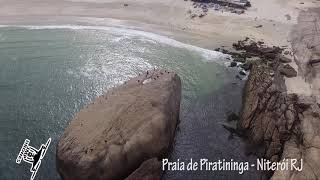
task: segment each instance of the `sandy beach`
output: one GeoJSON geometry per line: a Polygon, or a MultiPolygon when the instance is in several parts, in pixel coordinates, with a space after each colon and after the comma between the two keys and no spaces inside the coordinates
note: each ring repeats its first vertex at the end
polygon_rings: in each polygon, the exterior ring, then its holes
{"type": "Polygon", "coordinates": [[[159,1],[137,0],[54,0],[30,0],[26,1],[10,0],[0,0],[0,24],[70,24],[79,24],[105,26],[114,26],[123,27],[147,31],[165,35],[174,39],[205,48],[212,49],[222,45],[229,46],[236,41],[248,37],[263,41],[269,44],[281,46],[288,45],[288,36],[291,30],[292,25],[296,24],[299,11],[311,7],[316,7],[320,6],[320,1],[304,0],[304,4],[296,0],[275,0],[267,1],[251,0],[252,7],[242,15],[233,14],[229,12],[223,12],[210,9],[205,17],[201,18],[190,18],[190,12],[198,10],[192,7],[192,1],[185,1],[163,0],[159,1]],[[260,28],[255,28],[259,25],[263,26],[260,28]],[[291,16],[289,21],[286,16],[291,16]],[[128,3],[128,7],[123,5],[128,3]]]}

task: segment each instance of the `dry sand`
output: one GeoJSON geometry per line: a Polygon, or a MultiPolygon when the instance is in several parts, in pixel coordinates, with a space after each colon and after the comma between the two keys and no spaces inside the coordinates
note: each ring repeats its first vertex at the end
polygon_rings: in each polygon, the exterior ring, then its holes
{"type": "Polygon", "coordinates": [[[308,96],[313,96],[320,104],[320,67],[319,63],[311,66],[308,61],[311,59],[319,59],[320,57],[320,9],[309,9],[311,10],[301,12],[298,20],[298,24],[294,26],[291,36],[292,42],[292,47],[294,54],[294,59],[295,61],[291,63],[293,67],[295,67],[298,72],[298,76],[294,78],[286,78],[286,84],[287,88],[290,93],[302,94],[308,96]]]}

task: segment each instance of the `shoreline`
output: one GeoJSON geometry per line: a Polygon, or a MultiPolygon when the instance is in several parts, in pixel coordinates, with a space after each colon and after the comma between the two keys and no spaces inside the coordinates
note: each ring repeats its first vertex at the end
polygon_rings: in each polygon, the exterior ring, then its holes
{"type": "MultiPolygon", "coordinates": [[[[3,0],[7,5],[0,8],[0,24],[32,25],[30,24],[41,25],[68,24],[106,26],[129,27],[130,29],[141,30],[167,36],[178,41],[208,49],[214,49],[222,46],[231,47],[233,42],[249,37],[253,39],[264,41],[267,45],[284,46],[289,46],[289,35],[293,26],[296,22],[297,15],[300,9],[309,7],[313,5],[311,0],[306,0],[306,3],[302,5],[296,0],[288,0],[284,1],[274,0],[266,3],[255,0],[251,0],[253,7],[249,8],[244,14],[240,15],[230,13],[217,11],[210,9],[205,17],[201,18],[190,18],[189,10],[192,12],[198,10],[192,7],[192,1],[179,1],[165,0],[154,2],[150,2],[146,0],[140,0],[136,1],[132,0],[123,1],[107,0],[98,0],[89,2],[88,0],[60,0],[56,1],[48,0],[40,1],[32,0],[28,2],[18,2],[15,0],[3,0]],[[278,8],[280,11],[270,15],[270,10],[278,8]],[[291,20],[286,20],[285,15],[290,14],[291,20]],[[263,25],[261,28],[255,28],[259,25],[263,25]],[[125,8],[124,4],[129,4],[125,8]]],[[[314,5],[320,6],[320,2],[314,5]]]]}
{"type": "Polygon", "coordinates": [[[98,25],[91,26],[87,25],[67,24],[46,25],[44,24],[24,25],[20,25],[14,24],[8,25],[0,24],[0,28],[21,28],[31,30],[48,30],[53,29],[57,30],[61,29],[76,30],[94,30],[106,32],[112,34],[127,36],[140,36],[149,40],[174,47],[179,48],[187,49],[187,50],[199,53],[205,60],[203,60],[208,62],[212,61],[220,65],[225,66],[225,63],[230,61],[230,54],[225,54],[221,52],[209,49],[204,48],[190,44],[185,43],[174,39],[165,35],[162,35],[147,31],[133,29],[127,26],[96,26],[98,25]]]}
{"type": "Polygon", "coordinates": [[[214,37],[209,34],[200,34],[195,32],[189,31],[185,31],[178,29],[171,28],[167,26],[165,26],[154,24],[148,24],[144,22],[125,20],[109,18],[89,17],[50,17],[51,19],[49,22],[45,17],[44,20],[39,19],[36,21],[22,21],[15,17],[17,19],[6,21],[0,21],[0,26],[10,26],[14,27],[25,26],[84,26],[84,27],[88,26],[97,27],[118,28],[130,30],[141,31],[148,33],[151,33],[166,37],[189,45],[196,46],[200,48],[211,50],[213,51],[215,48],[223,46],[230,46],[238,39],[232,38],[220,38],[215,42],[211,41],[214,37]],[[91,22],[96,21],[93,23],[91,22]]]}

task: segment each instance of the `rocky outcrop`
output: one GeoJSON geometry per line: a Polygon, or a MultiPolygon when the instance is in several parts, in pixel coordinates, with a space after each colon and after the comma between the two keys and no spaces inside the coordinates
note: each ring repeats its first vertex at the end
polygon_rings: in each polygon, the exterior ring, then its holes
{"type": "Polygon", "coordinates": [[[298,98],[294,95],[287,95],[283,86],[283,77],[277,68],[274,69],[263,63],[257,62],[253,66],[245,86],[244,93],[244,102],[239,125],[241,129],[245,131],[251,143],[260,147],[263,157],[270,159],[275,162],[280,159],[284,142],[289,138],[296,127],[297,119],[296,102],[298,98]]]}
{"type": "Polygon", "coordinates": [[[318,88],[312,92],[312,95],[296,94],[288,94],[286,88],[283,76],[293,77],[298,75],[290,65],[282,65],[280,62],[286,63],[290,61],[282,58],[277,58],[270,62],[261,61],[254,63],[244,89],[244,102],[239,123],[239,127],[245,132],[250,142],[260,148],[261,156],[274,162],[281,161],[285,159],[296,159],[298,162],[295,167],[302,167],[301,170],[276,170],[270,179],[275,180],[283,180],[287,179],[294,180],[316,180],[320,178],[320,115],[319,92],[319,66],[311,66],[309,61],[319,53],[320,34],[316,32],[320,23],[320,11],[315,12],[310,10],[309,12],[302,12],[298,25],[293,34],[294,38],[292,44],[294,55],[294,59],[299,69],[299,75],[309,83],[313,89],[318,88]]]}
{"type": "Polygon", "coordinates": [[[284,65],[282,65],[279,69],[280,73],[284,75],[289,78],[294,77],[298,76],[297,75],[297,73],[295,69],[288,64],[284,65]]]}
{"type": "Polygon", "coordinates": [[[283,55],[282,54],[279,58],[279,61],[282,63],[289,63],[293,61],[289,58],[283,55]]]}
{"type": "MultiPolygon", "coordinates": [[[[279,69],[282,65],[271,67],[263,63],[256,62],[253,66],[245,86],[244,93],[244,102],[239,126],[246,134],[251,144],[258,148],[259,155],[274,162],[280,161],[283,159],[303,159],[304,166],[302,171],[276,171],[272,178],[273,180],[292,179],[301,180],[318,179],[320,176],[319,165],[320,155],[320,107],[317,103],[315,97],[306,97],[294,94],[287,94],[284,84],[283,76],[279,69]]],[[[301,166],[297,164],[297,167],[301,166]]]]}
{"type": "Polygon", "coordinates": [[[109,91],[107,94],[99,97],[93,102],[76,114],[74,118],[66,129],[57,146],[56,161],[58,171],[62,178],[66,180],[101,179],[160,179],[162,171],[159,168],[159,159],[166,157],[173,140],[177,123],[178,123],[181,93],[181,85],[180,78],[175,73],[164,70],[155,70],[139,76],[128,81],[122,85],[109,91]]]}
{"type": "Polygon", "coordinates": [[[296,132],[285,142],[281,159],[297,159],[298,161],[295,167],[302,167],[301,171],[297,170],[285,170],[283,171],[279,170],[275,172],[271,179],[274,180],[290,179],[291,180],[318,180],[320,176],[320,111],[319,104],[317,104],[315,98],[309,97],[299,96],[297,102],[297,107],[299,108],[298,117],[299,125],[296,132]]]}
{"type": "MultiPolygon", "coordinates": [[[[286,52],[284,55],[281,54],[284,49],[276,46],[271,47],[266,45],[264,42],[260,41],[257,42],[247,36],[244,40],[240,40],[232,45],[233,49],[226,49],[223,47],[214,49],[217,51],[227,54],[231,55],[233,61],[230,63],[230,67],[240,67],[239,75],[235,77],[241,80],[246,78],[246,76],[252,67],[252,63],[258,59],[262,61],[263,63],[268,64],[272,66],[276,61],[278,66],[280,61],[280,63],[288,63],[292,60],[285,56],[286,52]]],[[[295,70],[289,69],[292,66],[279,64],[283,66],[283,74],[285,74],[289,77],[294,77],[295,70]]]]}
{"type": "Polygon", "coordinates": [[[298,19],[298,23],[294,28],[292,34],[292,46],[295,57],[295,62],[298,66],[299,72],[308,84],[309,83],[312,90],[311,96],[302,94],[298,96],[297,107],[299,108],[298,111],[299,129],[298,133],[294,134],[289,140],[285,142],[281,159],[303,159],[302,163],[297,164],[303,167],[301,171],[294,170],[290,171],[276,171],[271,179],[276,180],[284,179],[297,180],[316,180],[320,179],[320,110],[319,99],[320,93],[319,89],[320,85],[320,67],[318,63],[310,64],[310,61],[320,58],[320,45],[319,47],[320,39],[319,29],[320,23],[320,9],[309,9],[311,10],[301,12],[298,19]]]}

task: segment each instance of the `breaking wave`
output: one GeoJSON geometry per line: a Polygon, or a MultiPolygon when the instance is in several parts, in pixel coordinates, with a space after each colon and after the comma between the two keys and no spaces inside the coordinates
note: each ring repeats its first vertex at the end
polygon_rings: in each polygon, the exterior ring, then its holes
{"type": "Polygon", "coordinates": [[[128,29],[116,27],[100,26],[93,26],[71,25],[36,25],[38,26],[30,25],[0,25],[0,27],[9,27],[24,28],[32,30],[53,29],[60,29],[83,30],[96,30],[105,31],[112,34],[121,35],[132,37],[136,37],[137,36],[146,38],[142,40],[149,41],[153,41],[171,46],[179,48],[182,48],[190,50],[196,52],[200,53],[205,60],[209,61],[213,61],[223,65],[226,61],[225,60],[229,59],[231,55],[223,54],[223,53],[195,46],[188,44],[183,43],[165,36],[156,34],[154,33],[136,30],[132,29],[128,29]]]}

